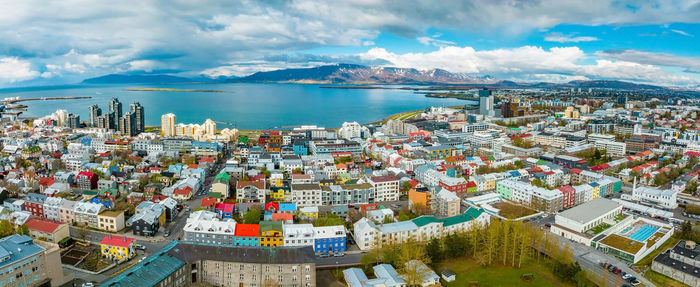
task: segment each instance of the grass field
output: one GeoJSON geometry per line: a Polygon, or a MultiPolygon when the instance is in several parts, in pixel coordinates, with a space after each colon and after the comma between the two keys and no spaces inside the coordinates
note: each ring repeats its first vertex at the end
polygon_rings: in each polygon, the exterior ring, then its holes
{"type": "Polygon", "coordinates": [[[686,287],[689,286],[685,284],[674,280],[659,273],[655,272],[651,270],[648,270],[646,274],[646,278],[651,281],[651,282],[657,286],[672,287],[686,287]]]}
{"type": "Polygon", "coordinates": [[[459,259],[455,260],[449,260],[442,263],[437,272],[440,273],[444,270],[449,270],[457,274],[456,280],[445,284],[445,286],[469,286],[474,282],[478,282],[478,286],[482,287],[491,286],[571,286],[570,284],[563,282],[554,276],[548,268],[536,262],[528,262],[528,264],[523,264],[523,268],[519,269],[515,268],[494,266],[490,267],[482,267],[475,261],[471,259],[459,259]],[[534,274],[534,279],[529,282],[520,279],[523,274],[534,274]]]}
{"type": "Polygon", "coordinates": [[[521,205],[515,204],[508,202],[504,201],[499,203],[493,204],[494,207],[500,209],[499,214],[504,217],[511,219],[513,219],[531,215],[536,213],[536,211],[521,205]]]}

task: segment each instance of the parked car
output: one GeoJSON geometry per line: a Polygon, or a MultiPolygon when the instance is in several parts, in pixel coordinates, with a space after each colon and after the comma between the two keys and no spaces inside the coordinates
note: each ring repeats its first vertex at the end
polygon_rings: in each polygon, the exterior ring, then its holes
{"type": "Polygon", "coordinates": [[[634,281],[637,281],[636,277],[630,275],[627,279],[626,277],[626,281],[630,282],[630,283],[634,281]]]}
{"type": "Polygon", "coordinates": [[[336,253],[332,256],[336,257],[340,257],[344,256],[344,253],[340,252],[336,253]]]}
{"type": "Polygon", "coordinates": [[[634,280],[634,281],[630,283],[634,286],[635,286],[639,285],[641,282],[637,280],[634,280]]]}
{"type": "Polygon", "coordinates": [[[141,244],[135,244],[134,247],[139,250],[146,250],[146,246],[145,246],[141,244]]]}
{"type": "Polygon", "coordinates": [[[551,224],[550,223],[546,223],[545,226],[547,227],[551,227],[551,224]]]}
{"type": "Polygon", "coordinates": [[[621,269],[617,269],[612,273],[619,274],[623,271],[621,269]]]}
{"type": "Polygon", "coordinates": [[[169,237],[171,233],[169,232],[171,231],[165,231],[164,236],[165,237],[169,237]]]}
{"type": "Polygon", "coordinates": [[[326,253],[323,253],[319,254],[319,257],[321,258],[325,258],[330,257],[330,255],[326,253]]]}
{"type": "Polygon", "coordinates": [[[614,265],[610,265],[607,267],[608,271],[612,272],[616,270],[617,269],[614,265]]]}

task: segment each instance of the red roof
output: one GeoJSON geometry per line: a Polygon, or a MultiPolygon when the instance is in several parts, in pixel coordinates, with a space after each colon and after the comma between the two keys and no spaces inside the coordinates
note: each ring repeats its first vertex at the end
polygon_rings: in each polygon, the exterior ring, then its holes
{"type": "Polygon", "coordinates": [[[84,172],[79,172],[78,176],[82,175],[86,176],[88,179],[92,179],[95,175],[96,174],[92,172],[88,172],[82,171],[84,172]]]}
{"type": "Polygon", "coordinates": [[[259,225],[257,224],[236,224],[235,235],[235,236],[242,237],[259,237],[259,225]]]}
{"type": "Polygon", "coordinates": [[[130,238],[125,236],[124,237],[120,236],[116,236],[108,235],[103,238],[100,243],[104,245],[114,246],[127,247],[135,240],[134,238],[130,238]]]}
{"type": "Polygon", "coordinates": [[[293,214],[289,213],[273,213],[271,218],[273,222],[274,221],[289,221],[293,220],[293,214]]]}
{"type": "Polygon", "coordinates": [[[561,191],[563,192],[561,193],[568,193],[575,192],[575,188],[569,185],[565,185],[567,186],[563,186],[556,188],[561,191]]]}
{"type": "Polygon", "coordinates": [[[29,229],[36,230],[48,233],[54,233],[56,230],[61,224],[61,223],[52,222],[52,221],[43,220],[36,218],[30,218],[25,224],[29,229]]]}
{"type": "Polygon", "coordinates": [[[194,169],[198,168],[198,164],[190,164],[189,163],[188,168],[193,169],[194,169]]]}
{"type": "Polygon", "coordinates": [[[214,160],[212,159],[214,158],[210,158],[206,157],[208,158],[203,158],[199,160],[200,164],[202,162],[208,162],[213,163],[214,160]]]}
{"type": "Polygon", "coordinates": [[[50,178],[42,178],[39,180],[39,184],[42,186],[48,186],[52,185],[55,181],[53,177],[48,177],[50,178]]]}
{"type": "Polygon", "coordinates": [[[467,188],[475,187],[477,186],[475,182],[473,181],[469,181],[467,184],[467,188]]]}
{"type": "Polygon", "coordinates": [[[687,155],[696,156],[700,156],[700,153],[691,151],[688,151],[684,154],[687,155]]]}
{"type": "Polygon", "coordinates": [[[372,182],[385,182],[394,181],[398,181],[399,179],[394,176],[390,175],[387,175],[383,176],[373,176],[370,178],[372,182]]]}
{"type": "Polygon", "coordinates": [[[156,194],[152,196],[151,201],[156,203],[168,198],[168,196],[164,195],[156,194]]]}
{"type": "Polygon", "coordinates": [[[175,189],[173,192],[173,194],[182,195],[190,195],[192,191],[192,189],[190,186],[186,186],[186,187],[179,189],[175,189]]]}
{"type": "Polygon", "coordinates": [[[232,203],[217,203],[215,209],[216,209],[221,211],[225,213],[232,213],[234,208],[234,204],[232,203]]]}
{"type": "Polygon", "coordinates": [[[206,198],[202,198],[200,207],[201,206],[204,207],[209,207],[213,206],[216,202],[216,199],[209,197],[204,197],[206,198]]]}
{"type": "Polygon", "coordinates": [[[378,209],[378,205],[375,203],[371,203],[373,204],[364,204],[360,206],[362,211],[367,211],[374,210],[378,209]]]}

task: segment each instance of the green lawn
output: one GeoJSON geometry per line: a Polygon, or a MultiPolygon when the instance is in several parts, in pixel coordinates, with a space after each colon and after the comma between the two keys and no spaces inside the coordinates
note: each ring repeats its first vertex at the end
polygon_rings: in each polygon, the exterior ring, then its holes
{"type": "Polygon", "coordinates": [[[536,262],[528,262],[528,264],[523,264],[523,268],[519,269],[515,268],[495,266],[491,267],[481,267],[473,259],[459,259],[455,260],[450,260],[443,262],[438,270],[438,274],[447,269],[457,274],[456,280],[445,284],[445,286],[470,286],[470,283],[478,281],[478,286],[482,287],[489,286],[571,286],[567,283],[562,282],[551,273],[548,268],[536,262]],[[534,274],[534,279],[530,282],[526,282],[520,279],[523,274],[534,274]]]}
{"type": "Polygon", "coordinates": [[[678,281],[676,281],[671,278],[667,277],[662,274],[655,272],[651,270],[648,270],[646,274],[646,278],[651,281],[651,282],[657,286],[674,287],[686,287],[689,286],[685,284],[678,281]]]}
{"type": "Polygon", "coordinates": [[[610,225],[604,223],[591,229],[592,232],[594,232],[594,234],[598,234],[610,227],[610,225]]]}

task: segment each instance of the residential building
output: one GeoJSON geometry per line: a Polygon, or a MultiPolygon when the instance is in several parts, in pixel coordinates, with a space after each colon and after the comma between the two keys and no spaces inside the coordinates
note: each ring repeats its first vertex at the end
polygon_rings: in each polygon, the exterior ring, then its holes
{"type": "Polygon", "coordinates": [[[374,176],[367,178],[367,182],[374,188],[374,198],[376,202],[385,201],[394,201],[399,200],[399,179],[395,177],[390,175],[384,176],[374,176]]]}
{"type": "Polygon", "coordinates": [[[11,235],[4,238],[0,239],[0,269],[2,272],[0,275],[0,285],[13,287],[18,286],[59,286],[66,283],[66,279],[62,269],[60,258],[60,250],[56,244],[43,242],[39,240],[34,240],[28,236],[22,235],[11,235]]]}
{"type": "Polygon", "coordinates": [[[274,247],[283,246],[284,242],[283,231],[283,223],[278,221],[263,221],[259,223],[260,239],[260,246],[267,247],[274,247]]]}
{"type": "Polygon", "coordinates": [[[236,224],[234,243],[237,246],[260,246],[260,239],[259,224],[242,224],[238,223],[240,224],[236,224]]]}
{"type": "Polygon", "coordinates": [[[169,113],[161,116],[161,135],[164,137],[175,137],[176,135],[176,117],[173,113],[169,113]]]}
{"type": "Polygon", "coordinates": [[[346,230],[344,225],[339,225],[335,226],[327,226],[313,227],[314,235],[314,251],[317,253],[338,253],[346,251],[346,230]]]}
{"type": "Polygon", "coordinates": [[[29,234],[32,238],[37,239],[41,239],[53,243],[57,243],[65,238],[70,237],[69,228],[68,224],[35,218],[30,218],[25,224],[29,230],[29,234]]]}
{"type": "Polygon", "coordinates": [[[260,203],[265,203],[265,196],[266,184],[264,180],[250,181],[245,181],[239,180],[236,184],[236,201],[239,203],[247,202],[260,203]]]}
{"type": "Polygon", "coordinates": [[[450,217],[458,215],[460,211],[460,199],[455,193],[444,188],[443,188],[437,193],[436,197],[435,211],[437,216],[442,217],[450,217]]]}
{"type": "Polygon", "coordinates": [[[631,196],[627,195],[627,194],[623,196],[623,199],[637,201],[658,206],[664,209],[674,209],[678,207],[677,196],[678,192],[670,189],[664,190],[659,189],[645,186],[637,186],[635,185],[632,192],[631,196]]]}
{"type": "Polygon", "coordinates": [[[694,287],[700,287],[700,258],[697,256],[700,255],[700,247],[696,243],[691,241],[681,240],[673,247],[657,255],[652,262],[651,266],[651,270],[655,271],[682,283],[694,287]]]}
{"type": "Polygon", "coordinates": [[[284,246],[288,247],[295,246],[314,246],[314,228],[312,224],[283,224],[284,246]]]}
{"type": "Polygon", "coordinates": [[[98,203],[86,202],[75,202],[73,212],[74,218],[74,222],[85,225],[89,227],[95,228],[99,228],[99,222],[98,217],[99,213],[106,209],[104,205],[98,203]]]}
{"type": "Polygon", "coordinates": [[[317,183],[313,184],[291,184],[291,201],[300,207],[313,206],[318,206],[322,204],[322,193],[320,185],[317,183]]]}
{"type": "Polygon", "coordinates": [[[106,236],[101,240],[100,245],[101,252],[102,256],[111,260],[119,262],[125,261],[130,259],[136,256],[136,250],[134,244],[136,239],[123,236],[114,236],[110,234],[106,236]]]}
{"type": "Polygon", "coordinates": [[[116,232],[120,231],[125,228],[125,220],[124,211],[109,210],[105,210],[98,214],[99,229],[111,232],[116,232]]]}

